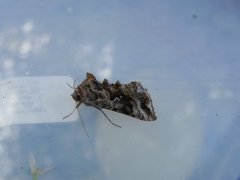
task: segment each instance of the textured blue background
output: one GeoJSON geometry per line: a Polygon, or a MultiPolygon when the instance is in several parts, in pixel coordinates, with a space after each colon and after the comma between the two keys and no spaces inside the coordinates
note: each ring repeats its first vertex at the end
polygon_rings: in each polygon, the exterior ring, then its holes
{"type": "Polygon", "coordinates": [[[60,75],[69,76],[80,81],[85,78],[85,72],[92,72],[99,79],[107,78],[112,82],[119,80],[124,83],[134,80],[140,80],[151,94],[158,118],[156,122],[142,122],[123,115],[106,111],[110,118],[116,123],[120,124],[124,128],[120,129],[111,126],[97,110],[85,106],[81,107],[81,112],[91,138],[85,135],[79,121],[66,123],[17,125],[0,128],[0,180],[11,179],[31,179],[29,160],[30,153],[34,156],[38,167],[42,169],[53,166],[52,170],[42,175],[39,179],[103,179],[238,179],[240,172],[239,140],[240,136],[239,110],[240,104],[239,70],[240,66],[240,40],[240,3],[236,0],[195,1],[191,0],[176,1],[159,0],[117,1],[57,0],[45,1],[23,0],[19,1],[7,0],[0,0],[0,79],[4,80],[10,77],[27,76],[53,76],[60,75]]]}

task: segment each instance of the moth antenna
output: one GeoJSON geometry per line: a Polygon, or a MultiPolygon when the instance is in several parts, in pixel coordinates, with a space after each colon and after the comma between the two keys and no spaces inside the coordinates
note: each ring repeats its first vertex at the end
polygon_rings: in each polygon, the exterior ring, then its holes
{"type": "Polygon", "coordinates": [[[121,128],[121,126],[117,124],[116,124],[113,122],[111,120],[105,113],[101,108],[95,105],[91,104],[91,106],[95,107],[97,109],[103,113],[103,114],[111,124],[117,127],[121,128]]]}
{"type": "Polygon", "coordinates": [[[76,78],[73,83],[73,86],[72,86],[68,83],[66,83],[70,88],[75,89],[75,84],[77,80],[76,78]]]}
{"type": "Polygon", "coordinates": [[[70,88],[74,89],[73,85],[72,87],[68,82],[67,84],[70,88]]]}
{"type": "Polygon", "coordinates": [[[78,78],[74,80],[73,85],[73,89],[75,89],[75,84],[78,78]]]}
{"type": "Polygon", "coordinates": [[[89,135],[83,120],[80,114],[80,112],[78,108],[77,107],[78,114],[81,121],[81,123],[85,132],[88,137],[89,137],[89,135]]]}

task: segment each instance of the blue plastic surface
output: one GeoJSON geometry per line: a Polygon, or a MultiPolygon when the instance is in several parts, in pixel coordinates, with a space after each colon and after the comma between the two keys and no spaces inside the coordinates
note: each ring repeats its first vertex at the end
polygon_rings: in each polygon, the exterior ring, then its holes
{"type": "MultiPolygon", "coordinates": [[[[81,82],[85,77],[85,72],[91,72],[100,80],[106,78],[112,82],[119,80],[124,84],[134,80],[141,81],[151,95],[158,119],[154,122],[145,122],[109,111],[104,112],[115,122],[123,127],[120,129],[112,126],[99,111],[91,107],[81,106],[80,110],[90,137],[86,136],[79,120],[69,122],[43,123],[17,124],[0,128],[0,180],[25,180],[30,179],[55,180],[77,180],[81,179],[90,180],[129,180],[136,179],[140,180],[179,179],[240,179],[240,142],[240,123],[239,118],[240,96],[239,89],[240,48],[239,2],[235,0],[203,1],[186,0],[182,1],[173,0],[145,1],[112,1],[108,0],[98,1],[65,1],[61,0],[41,1],[22,0],[22,1],[9,0],[0,2],[0,80],[4,81],[12,77],[33,76],[68,76],[81,82]]],[[[57,89],[59,96],[66,96],[69,91],[57,89]]],[[[56,112],[63,113],[56,105],[56,112]]],[[[45,116],[44,122],[47,122],[49,117],[45,116]]],[[[0,94],[0,100],[5,97],[0,94]]]]}

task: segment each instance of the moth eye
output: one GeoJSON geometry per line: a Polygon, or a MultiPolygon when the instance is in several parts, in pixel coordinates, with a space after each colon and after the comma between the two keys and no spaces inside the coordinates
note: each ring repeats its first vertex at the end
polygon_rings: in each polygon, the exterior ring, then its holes
{"type": "Polygon", "coordinates": [[[72,98],[76,101],[80,101],[80,96],[78,95],[74,92],[71,96],[72,96],[72,98]]]}
{"type": "Polygon", "coordinates": [[[74,100],[75,100],[76,96],[76,94],[74,93],[71,95],[74,100]]]}
{"type": "Polygon", "coordinates": [[[81,101],[81,100],[80,96],[76,96],[76,100],[75,98],[76,101],[81,101]]]}

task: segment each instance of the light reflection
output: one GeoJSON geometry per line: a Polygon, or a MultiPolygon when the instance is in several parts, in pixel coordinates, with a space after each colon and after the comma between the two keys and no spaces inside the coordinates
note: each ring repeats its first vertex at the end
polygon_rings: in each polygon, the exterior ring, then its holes
{"type": "Polygon", "coordinates": [[[234,92],[233,94],[232,90],[222,87],[212,87],[209,92],[209,98],[214,99],[226,98],[230,98],[234,96],[234,92]]]}
{"type": "Polygon", "coordinates": [[[95,52],[94,53],[95,49],[93,46],[94,45],[88,44],[83,44],[85,45],[80,45],[79,49],[77,50],[76,59],[76,63],[80,63],[82,68],[85,69],[90,69],[92,62],[90,61],[93,61],[93,57],[92,59],[91,57],[95,52]]]}
{"type": "Polygon", "coordinates": [[[25,56],[28,55],[32,48],[32,45],[30,41],[26,40],[27,41],[23,41],[20,46],[19,48],[19,52],[22,58],[23,57],[25,56]]]}
{"type": "Polygon", "coordinates": [[[50,35],[46,33],[39,34],[39,33],[34,32],[34,25],[32,21],[27,21],[20,27],[16,27],[7,29],[1,32],[0,33],[0,46],[1,50],[4,54],[10,58],[12,57],[10,56],[17,56],[22,59],[25,59],[29,57],[29,55],[35,54],[40,52],[50,41],[50,35]]]}
{"type": "Polygon", "coordinates": [[[28,33],[32,31],[34,26],[34,24],[30,21],[26,22],[22,27],[22,31],[25,33],[28,33]]]}
{"type": "Polygon", "coordinates": [[[75,63],[77,63],[77,66],[81,67],[86,71],[92,72],[96,72],[97,76],[99,79],[110,78],[112,74],[113,62],[114,61],[113,52],[114,47],[112,43],[107,43],[99,48],[89,43],[85,43],[87,44],[81,44],[78,50],[77,51],[76,59],[75,63]]]}
{"type": "Polygon", "coordinates": [[[113,58],[113,45],[111,44],[107,44],[102,48],[99,61],[99,67],[98,74],[101,79],[108,78],[110,78],[112,74],[113,58]]]}
{"type": "Polygon", "coordinates": [[[7,59],[3,59],[2,67],[5,69],[12,69],[14,65],[15,64],[13,60],[9,58],[5,58],[7,59]]]}
{"type": "Polygon", "coordinates": [[[72,7],[68,7],[67,10],[68,13],[70,13],[74,10],[73,9],[72,7]]]}

